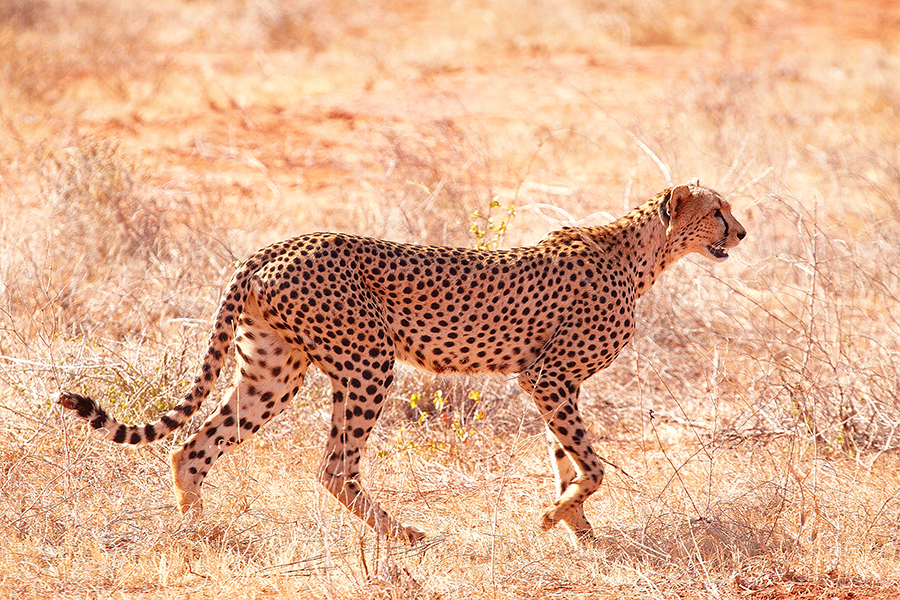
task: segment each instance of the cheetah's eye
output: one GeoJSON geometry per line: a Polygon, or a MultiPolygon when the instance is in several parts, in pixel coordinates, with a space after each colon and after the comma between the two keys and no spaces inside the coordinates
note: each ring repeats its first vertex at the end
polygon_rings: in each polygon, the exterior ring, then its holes
{"type": "Polygon", "coordinates": [[[716,209],[714,213],[714,217],[715,216],[717,220],[719,220],[722,225],[727,227],[725,220],[720,209],[716,209]]]}

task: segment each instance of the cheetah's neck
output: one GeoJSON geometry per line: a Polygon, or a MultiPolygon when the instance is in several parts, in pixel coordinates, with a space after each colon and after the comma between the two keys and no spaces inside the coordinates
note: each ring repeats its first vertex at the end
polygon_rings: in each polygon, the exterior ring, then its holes
{"type": "Polygon", "coordinates": [[[662,200],[661,196],[633,210],[608,226],[597,228],[588,228],[591,236],[606,249],[605,254],[618,263],[620,268],[633,280],[636,299],[640,297],[648,291],[659,276],[675,259],[667,243],[666,228],[659,216],[659,206],[662,200]]]}

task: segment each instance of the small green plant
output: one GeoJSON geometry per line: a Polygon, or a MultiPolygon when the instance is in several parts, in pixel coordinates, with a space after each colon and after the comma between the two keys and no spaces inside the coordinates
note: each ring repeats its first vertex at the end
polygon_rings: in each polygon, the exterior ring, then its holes
{"type": "Polygon", "coordinates": [[[482,215],[478,210],[471,213],[472,223],[470,227],[474,240],[473,247],[480,250],[491,250],[499,248],[511,220],[515,215],[517,209],[512,203],[505,208],[506,214],[498,218],[493,214],[495,209],[502,208],[499,199],[495,196],[491,201],[486,215],[482,215]]]}
{"type": "Polygon", "coordinates": [[[399,430],[395,442],[396,447],[402,450],[413,450],[421,446],[409,439],[406,434],[415,430],[419,435],[422,447],[432,450],[440,450],[451,451],[461,444],[465,444],[475,433],[474,422],[485,421],[486,413],[480,407],[481,393],[477,390],[470,390],[461,406],[453,408],[449,395],[439,388],[431,393],[430,397],[417,393],[411,394],[408,400],[410,408],[414,411],[414,419],[415,425],[410,428],[404,427],[399,430]]]}
{"type": "MultiPolygon", "coordinates": [[[[477,390],[472,389],[469,393],[467,397],[476,405],[480,404],[481,398],[481,393],[477,390]]],[[[474,413],[474,420],[483,420],[486,416],[485,410],[478,408],[474,413]]]]}

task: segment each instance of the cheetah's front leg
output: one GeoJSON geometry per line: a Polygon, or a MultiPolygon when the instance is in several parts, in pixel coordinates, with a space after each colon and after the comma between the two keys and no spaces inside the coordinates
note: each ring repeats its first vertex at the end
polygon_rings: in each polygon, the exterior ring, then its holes
{"type": "Polygon", "coordinates": [[[576,403],[580,388],[579,384],[557,378],[546,372],[535,374],[524,372],[519,377],[520,385],[532,394],[545,422],[550,440],[551,460],[554,465],[557,484],[558,497],[541,518],[541,529],[548,530],[561,520],[579,545],[588,544],[594,539],[592,527],[584,515],[583,502],[600,487],[604,473],[603,465],[585,438],[586,430],[580,416],[576,403]]]}
{"type": "MultiPolygon", "coordinates": [[[[577,479],[578,473],[561,445],[548,426],[546,432],[551,464],[553,468],[557,494],[557,498],[561,497],[565,490],[577,479]]],[[[573,541],[577,545],[593,538],[593,530],[591,525],[584,515],[583,503],[573,506],[570,513],[562,519],[565,527],[569,531],[573,541]]]]}

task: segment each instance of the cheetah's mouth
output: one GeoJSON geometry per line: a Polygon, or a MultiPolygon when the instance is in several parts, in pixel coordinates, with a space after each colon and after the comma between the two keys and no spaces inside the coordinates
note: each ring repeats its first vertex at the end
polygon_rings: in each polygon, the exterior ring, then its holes
{"type": "Polygon", "coordinates": [[[726,235],[714,243],[707,245],[707,250],[713,259],[720,261],[727,259],[729,256],[726,248],[728,241],[727,228],[726,230],[726,235]]]}
{"type": "Polygon", "coordinates": [[[729,256],[725,247],[717,244],[715,245],[711,244],[707,246],[707,248],[710,254],[714,257],[718,259],[725,259],[729,256]]]}

